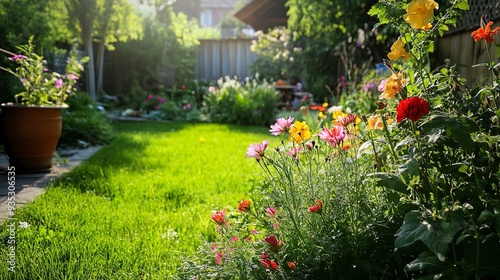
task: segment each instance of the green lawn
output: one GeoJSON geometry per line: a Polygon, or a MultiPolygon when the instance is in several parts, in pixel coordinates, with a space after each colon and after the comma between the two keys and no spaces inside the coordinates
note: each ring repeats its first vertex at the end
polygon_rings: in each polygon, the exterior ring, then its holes
{"type": "MultiPolygon", "coordinates": [[[[245,157],[246,148],[251,143],[259,142],[270,137],[266,128],[245,127],[210,124],[142,123],[119,123],[116,128],[118,135],[111,144],[101,149],[97,154],[49,187],[46,192],[32,203],[17,212],[17,220],[31,224],[27,229],[17,228],[16,237],[16,273],[9,273],[6,261],[0,262],[0,279],[161,279],[175,276],[176,269],[181,263],[180,257],[195,252],[203,237],[213,239],[215,232],[210,218],[211,210],[235,207],[260,180],[260,170],[254,160],[245,157]]],[[[2,224],[1,229],[2,248],[0,253],[6,260],[8,228],[2,224]]]]}

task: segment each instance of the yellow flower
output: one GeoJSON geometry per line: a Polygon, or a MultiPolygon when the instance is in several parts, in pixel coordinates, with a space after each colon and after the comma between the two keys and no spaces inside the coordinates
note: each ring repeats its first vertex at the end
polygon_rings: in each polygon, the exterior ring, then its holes
{"type": "Polygon", "coordinates": [[[434,9],[438,9],[440,5],[433,0],[412,0],[408,5],[406,10],[407,12],[403,17],[405,21],[409,23],[413,28],[417,29],[421,29],[428,30],[430,26],[429,26],[431,18],[434,16],[434,9]]]}
{"type": "Polygon", "coordinates": [[[308,139],[311,137],[311,133],[309,129],[309,127],[306,123],[306,122],[295,121],[294,125],[290,128],[289,133],[289,141],[294,141],[298,143],[302,143],[303,141],[308,139]]]}
{"type": "Polygon", "coordinates": [[[318,114],[318,119],[325,119],[327,116],[323,114],[324,113],[320,111],[318,114]]]}
{"type": "MultiPolygon", "coordinates": [[[[382,119],[380,115],[375,115],[377,116],[371,116],[368,120],[368,129],[372,130],[376,129],[381,130],[384,128],[384,124],[382,119]]],[[[390,117],[386,117],[386,122],[387,124],[391,124],[393,121],[390,117]]]]}
{"type": "Polygon", "coordinates": [[[393,73],[387,80],[384,89],[383,93],[381,94],[379,98],[382,99],[382,98],[389,99],[394,97],[398,92],[402,90],[402,89],[405,85],[407,81],[407,79],[403,79],[402,74],[400,73],[393,73]]]}
{"type": "Polygon", "coordinates": [[[391,60],[396,60],[401,57],[405,60],[407,60],[411,55],[407,53],[405,49],[404,48],[405,44],[402,39],[403,38],[398,38],[391,47],[391,51],[388,55],[388,58],[391,60]]]}
{"type": "Polygon", "coordinates": [[[328,107],[328,103],[324,102],[322,105],[322,107],[326,107],[324,108],[328,107]]]}
{"type": "Polygon", "coordinates": [[[340,110],[334,110],[332,113],[332,117],[333,121],[334,121],[342,117],[345,117],[346,115],[345,113],[340,110]]]}

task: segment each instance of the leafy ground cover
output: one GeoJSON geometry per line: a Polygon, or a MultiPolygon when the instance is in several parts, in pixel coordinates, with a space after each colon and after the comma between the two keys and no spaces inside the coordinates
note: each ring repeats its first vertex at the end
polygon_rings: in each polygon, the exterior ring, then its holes
{"type": "MultiPolygon", "coordinates": [[[[247,144],[267,136],[266,127],[258,128],[208,124],[140,123],[118,123],[116,139],[109,145],[103,148],[93,157],[51,185],[43,196],[16,212],[17,221],[29,227],[16,226],[15,273],[8,272],[8,262],[0,262],[0,279],[155,279],[173,276],[181,263],[180,256],[194,252],[203,239],[214,240],[215,233],[210,217],[212,210],[237,204],[258,183],[259,177],[254,162],[244,157],[247,144]]],[[[5,224],[0,227],[2,245],[0,254],[5,257],[9,252],[8,242],[9,227],[5,224]]]]}

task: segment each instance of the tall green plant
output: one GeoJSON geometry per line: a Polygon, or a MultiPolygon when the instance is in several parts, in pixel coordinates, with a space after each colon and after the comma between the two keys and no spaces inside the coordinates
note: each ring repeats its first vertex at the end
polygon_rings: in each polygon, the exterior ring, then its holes
{"type": "MultiPolygon", "coordinates": [[[[460,10],[467,10],[469,6],[466,0],[450,1],[450,8],[443,10],[437,2],[430,0],[414,0],[408,3],[389,0],[381,0],[370,12],[378,15],[382,24],[391,24],[401,33],[400,38],[394,43],[388,57],[395,62],[386,64],[394,71],[387,83],[381,96],[390,105],[377,111],[383,121],[388,116],[396,116],[397,126],[385,127],[386,136],[384,148],[388,155],[384,171],[372,174],[379,180],[380,185],[400,192],[400,210],[396,214],[404,217],[404,221],[396,234],[395,246],[397,250],[414,258],[405,268],[414,277],[423,276],[435,279],[481,279],[498,278],[500,274],[496,264],[500,263],[500,202],[498,198],[500,181],[499,113],[497,104],[499,73],[494,62],[485,63],[491,73],[490,81],[470,91],[465,85],[465,81],[457,73],[454,66],[448,65],[432,72],[429,68],[429,53],[432,49],[435,37],[447,30],[449,25],[455,24],[460,10]]],[[[491,51],[487,43],[487,52],[491,51]]]]}

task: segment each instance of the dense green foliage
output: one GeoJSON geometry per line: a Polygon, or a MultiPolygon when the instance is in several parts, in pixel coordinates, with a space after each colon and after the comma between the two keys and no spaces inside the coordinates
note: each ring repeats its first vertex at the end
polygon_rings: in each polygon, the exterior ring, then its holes
{"type": "Polygon", "coordinates": [[[113,136],[113,129],[106,113],[98,111],[95,101],[94,103],[86,93],[77,93],[79,94],[71,95],[67,100],[68,108],[63,109],[63,125],[61,137],[58,142],[58,146],[63,147],[84,147],[90,145],[101,145],[109,143],[113,136]]]}
{"type": "Polygon", "coordinates": [[[212,122],[233,124],[260,125],[262,126],[271,124],[274,120],[275,114],[277,109],[276,104],[278,97],[273,86],[264,81],[252,80],[248,79],[241,83],[227,77],[218,81],[218,88],[214,88],[205,98],[205,105],[203,109],[207,114],[207,119],[212,122]]]}

